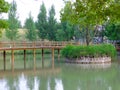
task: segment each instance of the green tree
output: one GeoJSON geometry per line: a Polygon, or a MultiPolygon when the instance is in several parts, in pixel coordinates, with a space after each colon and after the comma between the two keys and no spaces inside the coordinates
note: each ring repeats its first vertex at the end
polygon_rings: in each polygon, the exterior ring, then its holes
{"type": "MultiPolygon", "coordinates": [[[[7,2],[4,0],[0,0],[0,17],[2,13],[7,13],[9,9],[9,5],[8,2],[7,2]]],[[[8,26],[7,21],[1,18],[0,19],[0,28],[6,28],[8,26]]]]}
{"type": "Polygon", "coordinates": [[[20,22],[18,19],[18,28],[22,28],[21,20],[20,22]]]}
{"type": "Polygon", "coordinates": [[[6,36],[12,41],[17,39],[18,37],[18,31],[19,23],[17,15],[17,5],[15,1],[13,0],[13,2],[11,4],[10,10],[8,14],[8,23],[9,25],[7,30],[6,28],[6,36]]]}
{"type": "Polygon", "coordinates": [[[25,27],[27,30],[26,34],[26,38],[27,38],[31,41],[36,40],[37,35],[36,30],[35,24],[33,20],[33,17],[31,16],[31,12],[29,15],[29,19],[28,17],[25,22],[25,27]]]}
{"type": "Polygon", "coordinates": [[[81,40],[84,44],[85,42],[85,28],[83,27],[78,26],[80,25],[75,25],[74,28],[74,39],[77,41],[81,40]]]}
{"type": "Polygon", "coordinates": [[[59,41],[68,41],[72,39],[73,39],[74,33],[74,29],[73,31],[74,27],[73,29],[74,26],[68,22],[66,21],[67,22],[62,22],[61,25],[61,29],[58,29],[56,35],[56,39],[59,41]]]}
{"type": "Polygon", "coordinates": [[[107,38],[108,36],[108,39],[113,41],[114,42],[116,40],[120,40],[120,24],[115,24],[111,23],[113,24],[108,23],[105,28],[104,33],[107,38]]]}
{"type": "Polygon", "coordinates": [[[61,14],[61,20],[69,20],[73,23],[83,25],[86,29],[85,28],[86,34],[86,44],[89,45],[91,39],[90,34],[90,30],[94,28],[97,25],[101,25],[105,23],[107,21],[113,22],[117,22],[120,21],[120,14],[119,10],[120,6],[120,1],[118,0],[76,0],[75,2],[67,1],[65,5],[64,9],[62,9],[61,14]]]}
{"type": "Polygon", "coordinates": [[[54,5],[52,5],[50,11],[49,10],[48,21],[48,39],[51,40],[56,40],[56,37],[55,37],[57,29],[56,31],[56,22],[57,24],[55,17],[55,10],[54,5]]]}
{"type": "Polygon", "coordinates": [[[47,34],[47,30],[46,32],[47,26],[47,19],[46,12],[46,8],[44,4],[43,2],[40,8],[40,13],[38,15],[38,19],[36,23],[36,26],[38,30],[38,35],[42,40],[46,38],[47,34]]]}

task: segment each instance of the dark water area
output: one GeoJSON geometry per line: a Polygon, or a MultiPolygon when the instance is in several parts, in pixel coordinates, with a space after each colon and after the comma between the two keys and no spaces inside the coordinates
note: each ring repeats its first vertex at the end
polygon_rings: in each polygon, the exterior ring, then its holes
{"type": "MultiPolygon", "coordinates": [[[[120,90],[120,57],[117,58],[117,60],[111,63],[107,64],[73,64],[59,63],[56,55],[54,65],[54,68],[52,65],[51,55],[47,54],[49,55],[45,55],[44,61],[45,59],[44,65],[44,69],[42,66],[42,62],[41,57],[40,55],[36,55],[36,69],[34,69],[33,62],[33,56],[31,55],[27,55],[26,60],[26,69],[24,69],[24,65],[23,56],[21,55],[16,55],[15,58],[15,64],[14,68],[15,68],[14,72],[11,71],[11,63],[10,56],[7,56],[6,69],[6,71],[3,71],[3,59],[1,55],[0,62],[0,90],[120,90]]],[[[61,58],[61,60],[64,60],[64,58],[61,58]]]]}

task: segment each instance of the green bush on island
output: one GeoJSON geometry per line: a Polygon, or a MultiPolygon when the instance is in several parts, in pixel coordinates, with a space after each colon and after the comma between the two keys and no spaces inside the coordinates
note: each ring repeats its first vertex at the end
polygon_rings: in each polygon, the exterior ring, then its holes
{"type": "Polygon", "coordinates": [[[62,50],[62,56],[63,56],[69,59],[72,59],[84,57],[101,57],[108,56],[112,58],[112,59],[116,57],[116,48],[111,44],[101,44],[97,45],[93,45],[85,46],[81,45],[81,46],[68,45],[64,48],[62,50]]]}

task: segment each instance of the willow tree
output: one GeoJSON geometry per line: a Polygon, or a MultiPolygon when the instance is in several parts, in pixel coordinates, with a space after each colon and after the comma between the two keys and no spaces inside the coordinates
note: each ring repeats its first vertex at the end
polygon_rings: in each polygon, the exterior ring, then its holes
{"type": "Polygon", "coordinates": [[[65,1],[65,6],[61,11],[61,20],[70,20],[72,23],[81,25],[86,28],[86,44],[89,45],[90,41],[90,33],[89,33],[91,29],[92,28],[93,28],[97,25],[101,25],[105,23],[106,21],[115,22],[119,22],[120,20],[120,14],[119,10],[120,6],[120,0],[75,0],[74,2],[70,1],[63,0],[65,1]]]}

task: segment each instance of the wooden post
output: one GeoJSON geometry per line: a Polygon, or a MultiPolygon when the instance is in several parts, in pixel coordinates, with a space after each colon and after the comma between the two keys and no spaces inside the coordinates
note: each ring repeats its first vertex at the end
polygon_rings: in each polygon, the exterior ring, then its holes
{"type": "Polygon", "coordinates": [[[12,62],[11,67],[12,71],[14,71],[14,50],[12,50],[12,53],[11,58],[12,62]]]}
{"type": "Polygon", "coordinates": [[[34,72],[36,69],[36,60],[35,49],[33,51],[34,63],[34,72]]]}
{"type": "Polygon", "coordinates": [[[4,65],[4,72],[6,69],[6,51],[4,49],[3,54],[4,65]]]}
{"type": "Polygon", "coordinates": [[[26,69],[26,50],[24,50],[24,69],[26,69]]]}
{"type": "Polygon", "coordinates": [[[60,61],[60,49],[58,49],[58,61],[60,61]]]}
{"type": "Polygon", "coordinates": [[[54,69],[54,48],[52,48],[52,69],[54,69]]]}
{"type": "Polygon", "coordinates": [[[42,68],[44,68],[44,51],[42,47],[42,68]]]}

